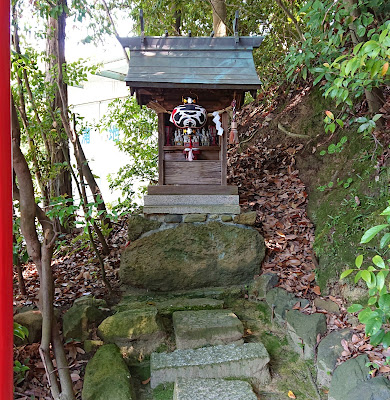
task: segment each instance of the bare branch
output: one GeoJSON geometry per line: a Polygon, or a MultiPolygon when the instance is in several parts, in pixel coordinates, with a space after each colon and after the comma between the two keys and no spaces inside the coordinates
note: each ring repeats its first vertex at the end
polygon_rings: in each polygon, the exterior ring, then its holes
{"type": "MultiPolygon", "coordinates": [[[[105,0],[100,0],[106,12],[108,18],[111,24],[116,38],[119,39],[120,37],[118,33],[114,22],[109,9],[105,0]]],[[[123,50],[125,57],[128,63],[129,63],[129,57],[125,49],[121,46],[123,50]]]]}
{"type": "Polygon", "coordinates": [[[283,2],[283,0],[275,0],[276,2],[281,8],[284,11],[288,18],[290,18],[294,25],[298,33],[300,38],[303,42],[307,40],[306,39],[303,34],[300,27],[298,22],[296,19],[288,9],[283,2]]]}

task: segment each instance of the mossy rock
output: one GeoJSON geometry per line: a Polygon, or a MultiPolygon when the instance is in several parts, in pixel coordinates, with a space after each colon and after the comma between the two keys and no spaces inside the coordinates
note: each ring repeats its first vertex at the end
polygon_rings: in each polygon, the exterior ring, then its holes
{"type": "Polygon", "coordinates": [[[20,345],[26,342],[31,343],[35,343],[41,341],[42,327],[42,316],[40,311],[36,310],[32,310],[28,311],[22,312],[14,316],[14,321],[27,328],[29,333],[28,337],[23,341],[22,339],[15,337],[15,344],[20,345]]]}
{"type": "Polygon", "coordinates": [[[156,304],[159,314],[164,315],[171,315],[177,311],[190,311],[207,310],[222,309],[224,304],[223,300],[219,300],[208,298],[190,298],[180,297],[167,300],[163,301],[156,304]]]}
{"type": "Polygon", "coordinates": [[[130,373],[121,355],[118,347],[113,344],[108,344],[100,347],[94,356],[87,365],[82,394],[82,400],[105,400],[109,399],[116,400],[130,400],[135,399],[130,380],[130,373]]]}
{"type": "Polygon", "coordinates": [[[321,313],[305,314],[297,310],[288,310],[286,313],[287,329],[292,342],[292,345],[297,353],[303,356],[303,358],[308,360],[313,359],[317,342],[317,338],[319,334],[321,335],[325,333],[327,329],[327,324],[325,315],[321,313]]]}
{"type": "Polygon", "coordinates": [[[265,254],[265,248],[264,241],[260,234],[254,229],[228,225],[217,222],[212,222],[200,225],[190,224],[182,224],[175,228],[153,233],[130,244],[121,254],[120,277],[123,283],[128,285],[145,288],[156,291],[171,291],[185,289],[191,289],[214,286],[245,284],[251,281],[254,275],[259,274],[261,262],[265,254]]]}
{"type": "Polygon", "coordinates": [[[103,299],[96,299],[94,296],[90,295],[85,295],[87,296],[82,296],[76,299],[73,304],[74,305],[80,306],[85,305],[92,306],[96,307],[107,308],[107,302],[103,299]]]}
{"type": "Polygon", "coordinates": [[[63,319],[63,333],[65,338],[70,339],[77,339],[83,341],[87,339],[89,335],[89,327],[91,323],[95,322],[100,323],[104,319],[105,315],[99,308],[93,305],[89,305],[86,303],[82,303],[79,305],[74,305],[64,314],[63,319]]]}
{"type": "Polygon", "coordinates": [[[115,343],[119,345],[125,345],[130,341],[153,334],[161,330],[156,320],[157,310],[154,306],[153,307],[137,309],[119,312],[105,319],[98,327],[98,335],[106,342],[111,343],[115,343]]]}
{"type": "Polygon", "coordinates": [[[151,308],[155,307],[156,303],[152,300],[148,301],[129,301],[126,299],[122,299],[122,301],[115,306],[114,305],[113,309],[116,313],[125,311],[136,310],[151,308]]]}
{"type": "Polygon", "coordinates": [[[152,230],[158,229],[162,223],[154,220],[150,220],[139,215],[131,215],[128,220],[128,237],[129,241],[134,241],[141,237],[145,233],[152,230]]]}

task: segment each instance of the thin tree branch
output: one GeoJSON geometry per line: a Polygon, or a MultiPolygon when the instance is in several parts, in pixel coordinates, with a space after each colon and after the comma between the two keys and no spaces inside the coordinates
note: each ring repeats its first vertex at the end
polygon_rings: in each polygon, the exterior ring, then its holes
{"type": "Polygon", "coordinates": [[[290,18],[294,25],[298,33],[300,38],[302,41],[306,41],[306,39],[303,34],[297,20],[296,19],[288,9],[283,2],[283,0],[275,0],[276,2],[281,8],[284,11],[288,18],[290,18]]]}
{"type": "MultiPolygon", "coordinates": [[[[120,37],[119,35],[112,17],[109,9],[105,0],[100,0],[106,12],[108,18],[112,26],[115,36],[118,40],[118,42],[120,37]]],[[[125,49],[121,46],[123,50],[125,57],[128,63],[129,63],[129,57],[125,49]]]]}

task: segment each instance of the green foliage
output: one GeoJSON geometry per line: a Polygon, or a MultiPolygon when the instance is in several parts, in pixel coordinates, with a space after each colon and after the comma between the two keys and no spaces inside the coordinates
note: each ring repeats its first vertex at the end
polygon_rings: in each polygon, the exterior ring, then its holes
{"type": "MultiPolygon", "coordinates": [[[[373,265],[368,266],[366,269],[362,269],[364,257],[361,255],[357,256],[355,262],[355,268],[348,269],[341,274],[340,279],[343,279],[355,272],[354,282],[364,281],[367,287],[369,297],[366,308],[359,304],[353,304],[348,308],[348,312],[353,313],[359,312],[358,317],[360,322],[365,325],[365,332],[370,338],[370,343],[375,346],[382,343],[385,348],[390,347],[390,332],[386,332],[386,326],[390,321],[390,286],[386,282],[390,269],[390,260],[386,260],[377,254],[372,259],[373,265]]],[[[373,239],[381,232],[390,227],[390,205],[380,214],[386,217],[387,223],[374,226],[366,231],[361,239],[361,244],[369,243],[373,239]]],[[[389,248],[390,234],[386,233],[382,237],[380,241],[380,247],[385,255],[385,247],[389,248]]]]}
{"type": "Polygon", "coordinates": [[[355,122],[359,123],[360,125],[357,131],[359,133],[363,133],[363,135],[367,135],[372,133],[371,132],[376,128],[376,123],[382,116],[382,114],[375,114],[372,118],[364,117],[360,117],[355,120],[355,122]]]}
{"type": "Polygon", "coordinates": [[[49,218],[53,219],[58,218],[62,226],[66,227],[66,228],[70,227],[73,222],[73,218],[75,214],[79,207],[74,204],[73,199],[63,196],[52,198],[52,199],[49,205],[50,207],[46,213],[49,218]]]}
{"type": "Polygon", "coordinates": [[[27,328],[23,326],[18,323],[14,322],[13,328],[14,336],[15,336],[23,340],[29,335],[29,332],[27,328]]]}
{"type": "Polygon", "coordinates": [[[330,154],[339,153],[343,150],[343,145],[347,142],[348,138],[345,136],[343,136],[338,143],[334,144],[330,144],[327,149],[327,151],[324,150],[320,152],[321,157],[322,156],[326,154],[330,154]]]}
{"type": "Polygon", "coordinates": [[[143,182],[155,181],[157,177],[157,116],[153,111],[145,107],[141,108],[137,103],[135,97],[129,97],[124,99],[115,99],[109,106],[108,113],[102,119],[99,125],[99,129],[108,129],[113,126],[119,129],[122,135],[120,139],[116,143],[119,149],[124,152],[129,156],[129,163],[122,167],[120,169],[116,176],[110,176],[110,188],[120,188],[123,195],[127,200],[127,206],[134,208],[132,197],[136,190],[136,186],[143,182]]]}
{"type": "Polygon", "coordinates": [[[14,370],[14,381],[15,385],[17,385],[21,383],[25,378],[27,371],[31,370],[30,369],[27,365],[21,363],[20,361],[16,360],[14,362],[13,372],[14,370]]]}
{"type": "MultiPolygon", "coordinates": [[[[300,10],[301,17],[306,29],[304,36],[305,40],[290,48],[285,59],[287,66],[287,77],[293,81],[298,77],[297,71],[305,79],[310,74],[313,78],[314,85],[318,85],[322,91],[324,96],[332,99],[338,105],[342,104],[345,111],[348,106],[351,110],[354,102],[366,92],[370,92],[376,88],[382,88],[389,82],[388,59],[390,55],[390,21],[386,21],[386,2],[382,0],[358,0],[354,6],[350,7],[348,2],[341,2],[310,0],[300,10]]],[[[355,120],[359,123],[365,125],[359,127],[359,132],[371,131],[376,127],[375,122],[381,117],[378,115],[368,120],[355,120]]],[[[332,113],[331,120],[325,120],[325,130],[334,133],[337,122],[342,128],[345,122],[342,118],[335,121],[332,113]]]]}
{"type": "Polygon", "coordinates": [[[20,228],[20,217],[14,215],[13,222],[13,263],[15,266],[19,262],[23,264],[27,262],[29,256],[28,255],[25,242],[23,236],[21,235],[20,228]]]}

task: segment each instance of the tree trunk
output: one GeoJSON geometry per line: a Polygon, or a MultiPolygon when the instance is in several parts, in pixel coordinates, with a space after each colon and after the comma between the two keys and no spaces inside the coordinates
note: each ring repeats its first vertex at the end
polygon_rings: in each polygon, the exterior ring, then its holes
{"type": "Polygon", "coordinates": [[[13,98],[11,96],[13,166],[19,188],[14,181],[14,198],[19,200],[21,228],[27,246],[28,252],[35,264],[39,273],[40,281],[39,307],[42,314],[42,337],[40,349],[40,353],[45,369],[52,395],[55,400],[74,400],[73,389],[69,370],[61,341],[53,335],[54,311],[53,313],[54,287],[51,262],[56,235],[53,223],[35,202],[32,178],[28,165],[20,148],[20,127],[13,98]],[[42,226],[43,238],[42,247],[38,237],[36,227],[36,217],[42,226]],[[58,370],[59,382],[56,373],[51,356],[51,347],[53,349],[56,358],[56,366],[58,370]]]}
{"type": "Polygon", "coordinates": [[[227,12],[225,0],[211,0],[211,3],[213,11],[213,26],[214,36],[219,37],[226,36],[227,32],[226,24],[227,12]]]}
{"type": "MultiPolygon", "coordinates": [[[[35,198],[32,178],[27,163],[20,149],[20,127],[14,102],[12,95],[11,97],[12,139],[13,163],[13,168],[17,177],[20,194],[20,200],[19,198],[21,213],[20,220],[21,230],[26,243],[28,254],[33,258],[34,262],[41,259],[41,250],[35,225],[35,198]]],[[[35,264],[40,274],[40,262],[35,264]]]]}
{"type": "MultiPolygon", "coordinates": [[[[19,255],[14,253],[13,260],[13,264],[15,265],[17,273],[17,277],[18,281],[19,291],[21,295],[26,295],[26,290],[25,283],[23,275],[22,263],[21,262],[19,255]]],[[[15,246],[17,243],[15,235],[13,235],[13,245],[15,246]]]]}
{"type": "MultiPolygon", "coordinates": [[[[65,64],[65,36],[66,16],[65,12],[61,12],[57,18],[49,17],[47,30],[46,53],[47,60],[46,67],[46,80],[48,84],[50,100],[53,111],[59,109],[61,104],[60,90],[64,93],[67,107],[67,86],[63,81],[59,83],[61,88],[58,87],[57,76],[58,72],[56,67],[61,66],[61,69],[65,64]]],[[[70,172],[65,168],[61,168],[58,174],[50,183],[50,189],[51,197],[58,197],[63,196],[66,198],[72,198],[72,188],[70,172]]],[[[52,167],[56,164],[61,164],[66,161],[63,152],[63,148],[69,155],[69,147],[68,140],[63,128],[61,126],[58,137],[49,139],[49,143],[51,162],[52,167]]],[[[61,226],[58,220],[56,220],[56,230],[66,232],[67,230],[61,226]]],[[[66,0],[57,0],[55,6],[66,6],[66,0]]],[[[53,121],[53,123],[58,123],[58,121],[53,121]]]]}
{"type": "Polygon", "coordinates": [[[180,9],[176,9],[174,13],[174,19],[175,23],[174,24],[175,34],[179,36],[181,35],[181,18],[182,16],[181,11],[180,9]]]}

